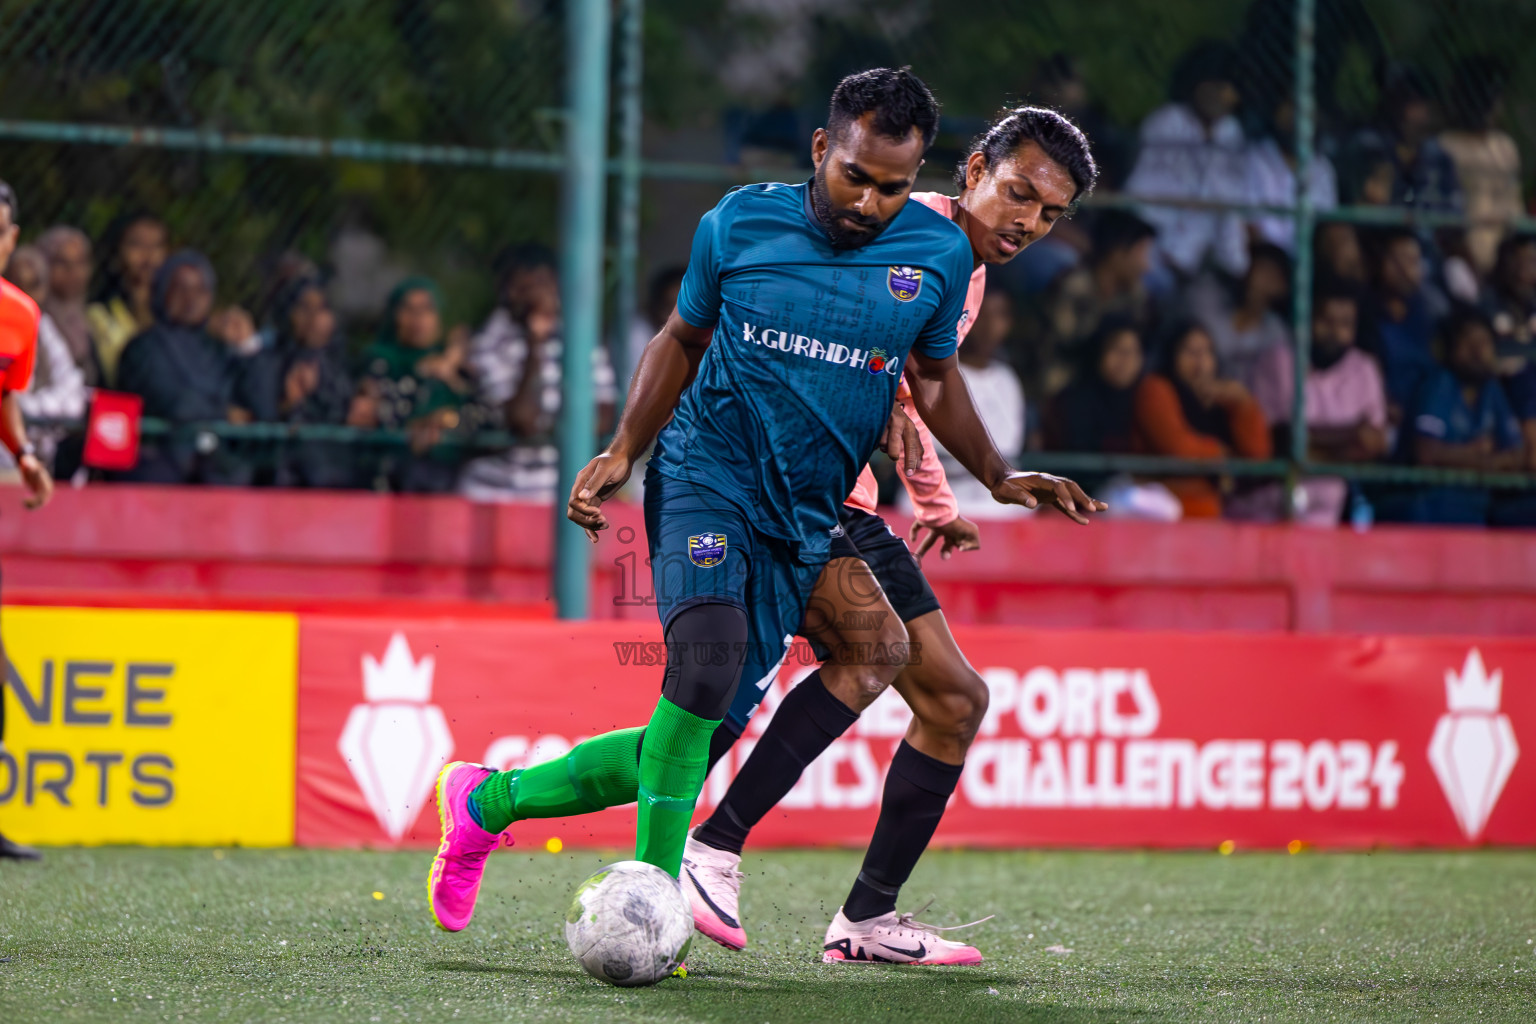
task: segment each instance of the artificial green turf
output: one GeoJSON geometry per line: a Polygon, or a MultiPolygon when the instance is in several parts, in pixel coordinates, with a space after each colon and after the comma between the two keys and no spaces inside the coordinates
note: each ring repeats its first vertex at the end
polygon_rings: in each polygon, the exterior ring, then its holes
{"type": "Polygon", "coordinates": [[[98,849],[53,851],[41,865],[0,863],[0,975],[0,1020],[7,1023],[105,1020],[360,1021],[610,1021],[846,1022],[1303,1020],[1536,1021],[1536,854],[1525,852],[1348,855],[1095,853],[930,853],[907,889],[911,901],[940,897],[923,919],[949,925],[994,912],[997,917],[965,933],[988,957],[976,968],[830,967],[819,962],[820,938],[858,863],[850,852],[749,854],[742,909],[753,945],[738,954],[696,940],[688,977],[641,990],[618,990],[584,976],[563,946],[561,918],[571,890],[603,859],[596,855],[499,852],[492,858],[477,917],[467,931],[449,936],[433,928],[424,903],[425,853],[98,849]]]}

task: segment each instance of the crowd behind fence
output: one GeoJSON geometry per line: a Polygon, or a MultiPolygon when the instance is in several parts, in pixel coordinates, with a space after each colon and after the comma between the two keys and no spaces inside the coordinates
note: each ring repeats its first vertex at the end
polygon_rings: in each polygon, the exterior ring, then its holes
{"type": "MultiPolygon", "coordinates": [[[[961,354],[963,372],[999,445],[1021,464],[1078,474],[1125,515],[1367,523],[1378,520],[1529,525],[1536,521],[1536,226],[1527,215],[1532,167],[1521,155],[1536,138],[1536,82],[1514,48],[1532,15],[1519,4],[1403,6],[1340,0],[1145,5],[1127,0],[1118,29],[1060,3],[979,5],[972,17],[943,19],[912,4],[860,21],[861,4],[802,5],[759,20],[754,38],[685,3],[656,3],[616,34],[615,110],[638,110],[662,138],[701,123],[711,144],[615,160],[619,181],[796,179],[832,80],[867,63],[912,63],[947,104],[944,131],[928,163],[941,173],[1003,100],[1046,103],[1086,129],[1105,173],[1099,191],[1045,240],[989,274],[987,296],[961,354]]],[[[560,182],[562,4],[408,3],[382,21],[369,6],[273,0],[245,6],[66,2],[28,10],[0,27],[0,174],[19,191],[25,242],[7,273],[45,308],[36,383],[23,401],[42,448],[62,476],[83,475],[79,424],[95,387],[141,394],[147,418],[139,467],[96,477],[162,482],[455,491],[486,500],[554,498],[560,457],[552,433],[562,401],[562,303],[553,212],[560,182]]],[[[611,278],[608,346],[594,354],[589,372],[601,433],[608,430],[635,355],[669,309],[681,274],[673,251],[636,249],[637,223],[697,217],[641,188],[617,189],[611,278]]],[[[952,466],[963,513],[981,516],[999,511],[952,466]]]]}

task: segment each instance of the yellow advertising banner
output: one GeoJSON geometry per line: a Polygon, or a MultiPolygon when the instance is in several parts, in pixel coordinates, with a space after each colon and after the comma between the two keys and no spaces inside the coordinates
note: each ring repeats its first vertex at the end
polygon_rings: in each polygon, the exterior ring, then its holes
{"type": "Polygon", "coordinates": [[[0,752],[0,829],[20,842],[39,844],[286,845],[293,843],[298,617],[288,614],[14,607],[0,615],[6,652],[5,737],[0,752]]]}

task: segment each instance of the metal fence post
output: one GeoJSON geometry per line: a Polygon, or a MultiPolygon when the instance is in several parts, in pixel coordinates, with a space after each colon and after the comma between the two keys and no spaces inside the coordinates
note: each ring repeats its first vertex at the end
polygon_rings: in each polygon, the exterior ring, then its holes
{"type": "Polygon", "coordinates": [[[568,0],[566,11],[568,75],[565,132],[566,171],[560,212],[561,276],[564,341],[562,372],[563,396],[558,427],[560,482],[555,501],[555,594],[559,618],[586,619],[589,608],[589,543],[582,530],[565,518],[565,502],[577,474],[594,453],[595,419],[592,358],[601,336],[610,24],[606,0],[568,0]]]}
{"type": "Polygon", "coordinates": [[[1310,192],[1310,178],[1315,120],[1314,50],[1315,37],[1315,0],[1296,0],[1296,28],[1294,62],[1295,148],[1295,209],[1294,340],[1294,386],[1291,429],[1291,458],[1295,464],[1305,463],[1308,451],[1305,387],[1310,367],[1310,338],[1314,212],[1310,192]]]}
{"type": "Polygon", "coordinates": [[[617,230],[615,321],[609,333],[619,389],[621,407],[633,369],[630,358],[629,339],[638,306],[639,273],[638,269],[641,193],[641,149],[643,106],[643,28],[644,0],[622,0],[620,11],[618,88],[619,150],[616,198],[617,208],[616,226],[617,230]]]}

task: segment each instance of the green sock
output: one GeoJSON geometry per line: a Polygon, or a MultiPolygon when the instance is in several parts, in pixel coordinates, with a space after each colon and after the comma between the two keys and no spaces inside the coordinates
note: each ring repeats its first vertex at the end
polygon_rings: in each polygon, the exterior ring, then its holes
{"type": "Polygon", "coordinates": [[[662,696],[647,727],[639,763],[639,791],[636,859],[661,867],[675,877],[679,873],[688,827],[706,776],[710,738],[720,721],[703,719],[683,710],[662,696]]]}
{"type": "Polygon", "coordinates": [[[582,814],[635,801],[637,792],[637,754],[644,728],[629,728],[600,735],[575,746],[567,755],[525,769],[497,772],[485,779],[471,792],[468,801],[472,814],[485,830],[499,833],[515,821],[533,818],[550,818],[582,814]]]}

